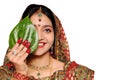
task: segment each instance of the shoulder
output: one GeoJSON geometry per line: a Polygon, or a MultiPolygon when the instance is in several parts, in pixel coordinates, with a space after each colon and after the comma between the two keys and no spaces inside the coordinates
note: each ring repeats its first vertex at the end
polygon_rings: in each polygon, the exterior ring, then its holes
{"type": "Polygon", "coordinates": [[[80,66],[76,67],[75,72],[76,72],[76,76],[79,75],[78,78],[81,74],[82,78],[83,76],[89,78],[87,77],[92,78],[94,77],[94,70],[91,69],[86,66],[82,65],[78,65],[80,66]]]}
{"type": "Polygon", "coordinates": [[[81,65],[75,62],[74,60],[73,62],[69,62],[69,64],[66,70],[67,72],[69,71],[70,73],[73,73],[76,78],[76,79],[84,80],[85,79],[85,80],[92,80],[94,76],[94,70],[91,69],[83,65],[81,65]],[[68,70],[68,71],[67,70],[68,70]]]}

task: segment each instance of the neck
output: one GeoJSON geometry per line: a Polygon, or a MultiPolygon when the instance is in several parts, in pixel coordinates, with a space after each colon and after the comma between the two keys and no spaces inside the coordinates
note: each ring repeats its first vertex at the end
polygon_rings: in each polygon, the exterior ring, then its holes
{"type": "Polygon", "coordinates": [[[31,54],[30,55],[28,58],[28,63],[26,64],[32,64],[36,66],[41,66],[48,65],[50,62],[50,57],[51,59],[50,54],[49,52],[43,55],[39,56],[38,56],[31,54]]]}

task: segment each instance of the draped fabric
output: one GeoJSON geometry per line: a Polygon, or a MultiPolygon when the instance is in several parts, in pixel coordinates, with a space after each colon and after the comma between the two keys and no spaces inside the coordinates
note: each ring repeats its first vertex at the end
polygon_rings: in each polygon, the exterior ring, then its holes
{"type": "MultiPolygon", "coordinates": [[[[64,70],[57,71],[51,76],[40,79],[42,80],[92,80],[94,75],[94,71],[86,67],[87,66],[80,65],[75,62],[70,61],[70,56],[69,47],[66,36],[65,37],[65,33],[61,23],[56,15],[54,13],[55,23],[56,21],[55,34],[55,39],[52,52],[54,53],[52,54],[51,55],[51,56],[58,60],[63,62],[65,63],[64,70]]],[[[0,67],[0,80],[9,80],[12,76],[12,74],[14,71],[15,70],[13,64],[12,66],[12,62],[11,64],[5,55],[4,63],[3,66],[0,67]]],[[[34,77],[30,77],[30,80],[35,80],[35,78],[34,77]]]]}

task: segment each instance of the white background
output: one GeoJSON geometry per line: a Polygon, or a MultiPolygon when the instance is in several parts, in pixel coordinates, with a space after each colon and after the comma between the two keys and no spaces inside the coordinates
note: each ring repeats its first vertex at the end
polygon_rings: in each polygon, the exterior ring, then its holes
{"type": "Polygon", "coordinates": [[[3,0],[0,4],[0,64],[2,65],[4,57],[5,54],[8,46],[9,33],[18,22],[20,19],[22,14],[25,9],[30,3],[34,3],[41,4],[48,6],[59,18],[61,21],[64,28],[70,45],[71,59],[76,61],[78,63],[87,66],[92,69],[95,70],[95,80],[120,80],[119,76],[120,68],[120,55],[119,57],[120,51],[120,2],[116,0],[66,0],[18,0],[11,0],[13,1],[7,0],[3,0]]]}

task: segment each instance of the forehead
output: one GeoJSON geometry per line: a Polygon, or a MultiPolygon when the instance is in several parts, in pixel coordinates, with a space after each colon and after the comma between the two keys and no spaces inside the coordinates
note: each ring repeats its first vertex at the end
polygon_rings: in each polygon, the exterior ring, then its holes
{"type": "Polygon", "coordinates": [[[52,25],[52,23],[50,19],[43,13],[39,10],[35,12],[30,18],[30,19],[34,25],[35,24],[42,23],[52,25]],[[41,16],[40,17],[40,15],[41,15],[41,16]]]}

